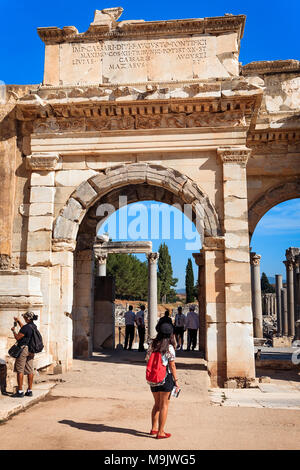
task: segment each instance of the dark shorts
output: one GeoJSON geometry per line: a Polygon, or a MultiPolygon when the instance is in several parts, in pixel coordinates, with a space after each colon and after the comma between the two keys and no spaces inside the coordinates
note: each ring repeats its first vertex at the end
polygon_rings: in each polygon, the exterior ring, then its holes
{"type": "Polygon", "coordinates": [[[175,334],[178,335],[183,335],[184,333],[184,327],[175,327],[175,334]]]}
{"type": "Polygon", "coordinates": [[[171,373],[168,373],[166,377],[165,382],[163,385],[152,387],[151,385],[151,392],[171,392],[174,386],[175,386],[175,381],[174,383],[173,377],[171,373]]]}

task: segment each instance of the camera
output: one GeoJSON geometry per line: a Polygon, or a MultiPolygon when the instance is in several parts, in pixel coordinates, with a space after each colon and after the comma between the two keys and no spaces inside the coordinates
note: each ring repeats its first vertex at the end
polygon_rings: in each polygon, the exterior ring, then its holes
{"type": "Polygon", "coordinates": [[[17,325],[17,322],[15,320],[14,322],[14,327],[18,326],[17,325]]]}

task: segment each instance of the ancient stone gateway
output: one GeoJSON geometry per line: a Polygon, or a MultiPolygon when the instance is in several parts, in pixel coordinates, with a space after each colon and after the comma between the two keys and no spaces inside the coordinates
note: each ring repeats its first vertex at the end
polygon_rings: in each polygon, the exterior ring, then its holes
{"type": "Polygon", "coordinates": [[[12,339],[7,337],[13,315],[29,307],[40,313],[40,326],[47,345],[42,364],[53,364],[65,369],[71,367],[76,337],[81,337],[81,352],[87,356],[92,353],[90,345],[92,306],[90,302],[94,262],[92,250],[97,225],[102,222],[95,210],[99,203],[119,204],[120,196],[126,196],[128,203],[141,200],[155,200],[173,204],[192,204],[192,217],[202,238],[202,249],[194,255],[199,267],[199,301],[202,332],[200,347],[204,350],[212,383],[222,385],[227,379],[237,378],[244,383],[255,377],[250,279],[249,236],[264,213],[278,203],[300,195],[300,149],[299,104],[300,64],[296,60],[251,63],[242,67],[239,62],[239,51],[245,23],[244,15],[157,22],[117,21],[122,12],[121,8],[96,11],[94,20],[86,32],[80,34],[74,26],[39,28],[37,32],[45,44],[45,68],[43,85],[6,86],[6,100],[0,107],[0,266],[0,358],[5,361],[7,348],[12,339]]]}

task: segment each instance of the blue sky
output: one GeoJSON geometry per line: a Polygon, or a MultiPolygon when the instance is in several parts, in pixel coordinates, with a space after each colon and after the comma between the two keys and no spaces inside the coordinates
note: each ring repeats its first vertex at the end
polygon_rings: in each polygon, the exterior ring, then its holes
{"type": "MultiPolygon", "coordinates": [[[[185,284],[185,268],[189,257],[193,261],[195,282],[197,278],[197,270],[192,253],[197,251],[202,247],[199,235],[196,231],[195,227],[181,212],[174,210],[175,215],[168,217],[168,211],[170,206],[152,201],[147,202],[132,204],[123,208],[121,218],[118,210],[101,228],[100,233],[107,231],[114,240],[152,240],[153,251],[158,251],[160,243],[163,241],[167,243],[172,260],[174,277],[178,278],[178,288],[183,288],[185,284]],[[151,205],[163,207],[167,212],[161,214],[159,219],[159,226],[153,223],[151,228],[151,220],[156,219],[151,214],[151,205]],[[165,222],[170,219],[170,233],[164,232],[163,217],[165,222]],[[126,229],[126,233],[120,233],[120,222],[126,229]],[[122,223],[124,219],[125,215],[127,217],[126,224],[122,223]]],[[[261,255],[261,272],[265,272],[268,276],[273,277],[277,274],[282,274],[285,280],[285,267],[283,263],[286,249],[293,246],[300,247],[300,199],[294,199],[280,204],[268,211],[258,224],[254,232],[251,242],[251,250],[261,255]]],[[[138,255],[138,259],[145,260],[145,255],[138,255]]]]}
{"type": "Polygon", "coordinates": [[[55,26],[60,27],[72,25],[76,26],[80,32],[86,31],[93,19],[95,9],[100,9],[121,6],[125,9],[120,20],[141,19],[148,21],[165,19],[194,18],[216,16],[222,16],[226,13],[247,15],[244,37],[241,44],[240,61],[244,64],[257,60],[293,59],[299,59],[299,24],[300,4],[299,0],[290,0],[286,2],[277,0],[271,1],[244,1],[232,0],[207,2],[196,0],[185,2],[177,0],[153,0],[147,2],[124,0],[97,2],[90,0],[81,1],[75,0],[53,0],[46,2],[35,0],[18,1],[0,0],[1,13],[0,18],[1,57],[0,66],[0,79],[9,84],[32,84],[42,82],[43,76],[44,45],[37,35],[37,27],[55,26]]]}
{"type": "MultiPolygon", "coordinates": [[[[245,14],[247,18],[244,36],[241,43],[240,60],[243,64],[259,60],[299,59],[299,28],[300,0],[278,1],[232,1],[234,0],[206,2],[195,0],[184,2],[176,0],[141,2],[124,0],[103,2],[70,0],[45,2],[34,0],[18,1],[0,0],[1,13],[0,18],[1,55],[0,68],[0,79],[8,84],[30,84],[41,83],[43,79],[44,45],[37,35],[37,27],[75,25],[80,32],[86,31],[93,20],[95,9],[100,9],[121,6],[125,9],[120,20],[141,19],[148,21],[154,20],[222,16],[226,13],[245,14]]],[[[262,255],[261,267],[270,277],[277,273],[284,274],[284,266],[282,262],[286,248],[293,246],[300,246],[300,199],[286,202],[270,210],[257,226],[251,245],[253,250],[262,255]]],[[[174,276],[179,278],[178,287],[183,287],[186,262],[194,250],[186,250],[186,240],[175,240],[169,239],[168,244],[173,260],[174,276]]],[[[157,250],[161,240],[153,240],[153,249],[157,250]]]]}

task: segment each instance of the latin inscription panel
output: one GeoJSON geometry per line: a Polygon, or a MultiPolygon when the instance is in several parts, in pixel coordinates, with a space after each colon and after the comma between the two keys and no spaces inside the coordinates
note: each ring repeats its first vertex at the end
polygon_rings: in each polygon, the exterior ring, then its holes
{"type": "Polygon", "coordinates": [[[207,35],[184,38],[164,38],[144,40],[121,40],[101,41],[90,43],[65,43],[60,46],[60,79],[62,84],[70,84],[107,83],[116,84],[135,83],[151,81],[171,81],[197,78],[202,79],[214,77],[226,77],[230,75],[218,57],[219,45],[218,40],[221,38],[207,35]]]}

